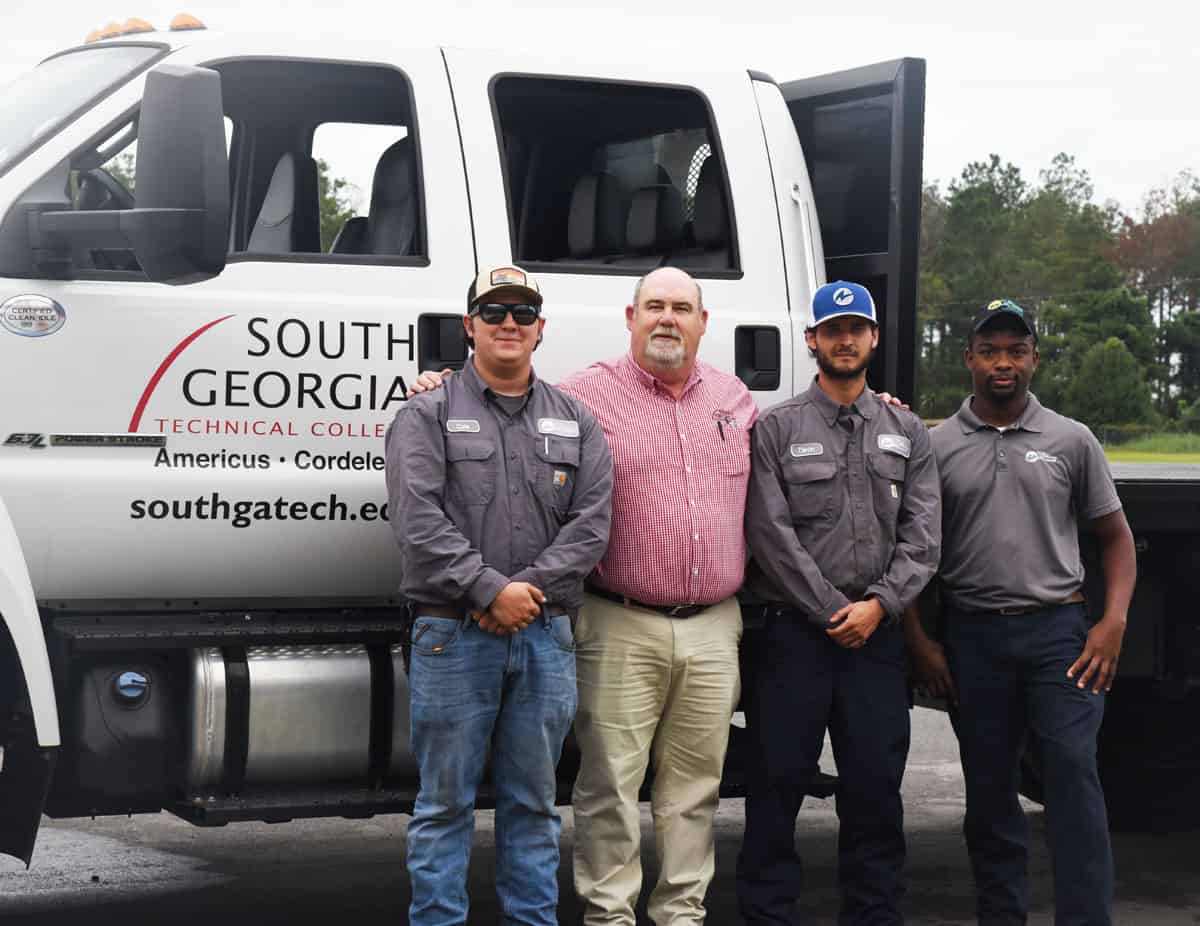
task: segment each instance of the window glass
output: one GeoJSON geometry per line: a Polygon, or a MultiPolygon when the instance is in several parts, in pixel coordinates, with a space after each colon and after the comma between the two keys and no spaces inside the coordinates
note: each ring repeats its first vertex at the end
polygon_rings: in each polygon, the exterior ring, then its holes
{"type": "Polygon", "coordinates": [[[163,52],[159,47],[114,45],[85,49],[53,57],[0,89],[0,173],[57,131],[79,109],[110,92],[163,52]]]}
{"type": "Polygon", "coordinates": [[[719,150],[707,105],[699,93],[681,88],[544,78],[508,77],[495,81],[493,95],[504,159],[511,236],[517,260],[534,264],[580,263],[639,272],[658,265],[679,265],[693,271],[737,269],[733,220],[728,204],[726,176],[714,152],[719,150]]]}
{"type": "Polygon", "coordinates": [[[314,132],[311,154],[317,165],[321,228],[321,252],[328,253],[334,240],[350,219],[367,214],[375,168],[384,152],[395,143],[407,137],[408,131],[405,126],[346,123],[322,123],[314,132]]]}

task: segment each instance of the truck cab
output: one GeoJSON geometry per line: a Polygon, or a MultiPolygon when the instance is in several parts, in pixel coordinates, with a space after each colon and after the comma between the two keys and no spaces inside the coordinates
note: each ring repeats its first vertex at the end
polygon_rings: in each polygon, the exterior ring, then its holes
{"type": "MultiPolygon", "coordinates": [[[[55,54],[10,88],[0,109],[0,367],[8,412],[0,443],[0,665],[5,760],[0,780],[0,849],[29,861],[41,810],[53,816],[171,810],[198,823],[405,811],[415,797],[396,572],[383,480],[383,434],[418,371],[463,363],[465,289],[479,268],[514,261],[540,277],[548,328],[535,367],[549,381],[628,348],[622,313],[638,277],[658,266],[681,266],[699,280],[710,319],[701,359],[740,375],[763,408],[806,388],[816,369],[802,338],[810,295],[830,275],[867,284],[880,308],[884,345],[870,374],[874,388],[912,395],[924,64],[910,58],[781,85],[760,72],[675,61],[419,48],[185,31],[122,35],[55,54]],[[374,167],[361,211],[330,228],[321,211],[330,177],[320,144],[332,129],[369,127],[374,167]],[[118,169],[136,151],[136,175],[118,169]]],[[[569,749],[563,763],[564,794],[577,759],[569,749]]]]}

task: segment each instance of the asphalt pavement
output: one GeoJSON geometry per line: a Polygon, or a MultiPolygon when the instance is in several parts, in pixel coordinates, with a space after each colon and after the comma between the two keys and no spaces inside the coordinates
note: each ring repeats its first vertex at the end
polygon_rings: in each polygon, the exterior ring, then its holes
{"type": "MultiPolygon", "coordinates": [[[[322,820],[275,824],[236,824],[203,830],[166,814],[133,817],[44,822],[31,870],[8,858],[0,862],[0,923],[40,925],[120,923],[124,926],[242,926],[285,923],[294,926],[394,926],[406,923],[407,888],[404,873],[405,816],[387,816],[364,821],[322,820]]],[[[907,913],[910,926],[955,926],[972,923],[972,887],[961,835],[963,789],[954,738],[944,715],[919,708],[914,714],[913,743],[904,788],[909,839],[907,913]]],[[[1140,926],[1200,926],[1200,832],[1163,835],[1116,834],[1114,841],[1118,875],[1116,922],[1140,926]]],[[[797,824],[797,845],[806,863],[807,879],[802,905],[816,925],[836,922],[836,819],[832,800],[809,800],[797,824]]],[[[738,924],[733,875],[742,829],[742,801],[730,800],[721,803],[717,820],[717,874],[708,899],[710,925],[738,924]]],[[[492,813],[480,812],[470,878],[473,925],[498,922],[492,879],[494,848],[492,813]]],[[[1040,809],[1030,803],[1034,926],[1052,924],[1052,891],[1040,809]]],[[[576,925],[579,913],[570,888],[570,852],[573,830],[569,808],[564,808],[563,861],[559,870],[561,923],[576,925]]],[[[643,805],[643,862],[648,881],[656,875],[648,805],[643,805]]],[[[644,890],[639,923],[647,923],[644,890]]],[[[822,765],[834,770],[828,753],[822,765]]]]}

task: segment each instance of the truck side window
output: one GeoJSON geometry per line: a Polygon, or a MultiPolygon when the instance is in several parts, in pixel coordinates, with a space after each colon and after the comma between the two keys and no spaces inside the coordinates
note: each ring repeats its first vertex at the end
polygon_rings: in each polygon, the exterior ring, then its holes
{"type": "Polygon", "coordinates": [[[676,265],[697,273],[737,270],[736,240],[727,180],[709,107],[702,95],[692,89],[563,79],[507,76],[493,82],[492,92],[503,159],[512,246],[517,260],[544,271],[583,269],[638,274],[657,266],[676,265]]]}
{"type": "Polygon", "coordinates": [[[400,70],[381,65],[267,59],[226,61],[213,66],[221,73],[225,110],[238,126],[245,144],[234,149],[231,168],[234,194],[231,260],[284,260],[424,264],[426,255],[418,138],[410,82],[400,70]]]}

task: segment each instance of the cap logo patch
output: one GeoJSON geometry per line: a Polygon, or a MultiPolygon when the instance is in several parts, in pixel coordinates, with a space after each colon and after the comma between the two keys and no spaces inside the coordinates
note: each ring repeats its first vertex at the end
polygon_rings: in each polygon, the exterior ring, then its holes
{"type": "Polygon", "coordinates": [[[552,418],[539,418],[538,423],[538,433],[569,438],[578,438],[580,433],[578,421],[552,418]]]}
{"type": "Polygon", "coordinates": [[[1059,458],[1051,454],[1039,451],[1030,450],[1025,453],[1025,460],[1031,463],[1036,462],[1057,463],[1059,458]]]}
{"type": "Polygon", "coordinates": [[[565,471],[555,469],[553,477],[553,485],[557,488],[561,488],[565,486],[567,481],[567,475],[565,471]]]}
{"type": "Polygon", "coordinates": [[[449,419],[446,424],[447,432],[452,433],[480,433],[480,424],[477,420],[467,419],[449,419]]]}
{"type": "Polygon", "coordinates": [[[901,456],[907,459],[910,457],[911,447],[911,443],[909,439],[901,435],[889,434],[880,434],[877,438],[877,444],[880,450],[901,456]]]}
{"type": "Polygon", "coordinates": [[[490,275],[490,282],[492,286],[506,284],[527,285],[527,279],[525,274],[516,268],[507,267],[509,268],[498,268],[492,271],[490,275]]]}
{"type": "Polygon", "coordinates": [[[807,443],[805,444],[792,444],[790,447],[790,453],[793,458],[802,458],[822,455],[825,451],[822,443],[807,443]]]}
{"type": "Polygon", "coordinates": [[[832,298],[836,305],[843,307],[850,305],[854,302],[854,294],[849,288],[841,287],[835,291],[832,298]]]}

